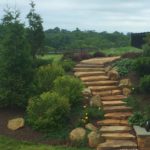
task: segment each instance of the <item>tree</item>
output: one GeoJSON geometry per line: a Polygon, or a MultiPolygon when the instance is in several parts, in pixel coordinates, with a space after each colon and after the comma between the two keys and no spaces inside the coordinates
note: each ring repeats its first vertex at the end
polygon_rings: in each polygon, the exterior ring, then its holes
{"type": "Polygon", "coordinates": [[[29,26],[27,30],[29,43],[30,43],[31,51],[33,57],[34,59],[36,55],[42,53],[44,50],[44,38],[45,38],[42,24],[43,22],[39,14],[35,13],[35,5],[33,1],[30,3],[31,9],[28,15],[27,16],[29,24],[29,26]]]}
{"type": "Polygon", "coordinates": [[[30,50],[28,44],[25,31],[24,24],[21,24],[19,20],[19,13],[18,11],[14,11],[6,10],[5,13],[4,17],[2,20],[2,25],[4,29],[3,34],[3,38],[0,42],[0,72],[0,107],[4,107],[8,106],[12,107],[17,106],[21,107],[25,107],[27,103],[28,98],[30,95],[33,71],[32,68],[32,59],[30,50]]]}

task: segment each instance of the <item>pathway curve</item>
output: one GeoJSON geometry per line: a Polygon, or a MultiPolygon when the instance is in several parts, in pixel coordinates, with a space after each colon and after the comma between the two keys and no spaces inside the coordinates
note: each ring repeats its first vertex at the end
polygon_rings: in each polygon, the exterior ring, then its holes
{"type": "Polygon", "coordinates": [[[128,124],[128,117],[132,115],[132,108],[126,106],[126,103],[122,100],[127,97],[122,94],[122,90],[120,89],[118,85],[119,81],[116,81],[110,80],[105,71],[105,69],[104,64],[120,58],[118,57],[107,57],[105,58],[100,58],[85,60],[76,65],[74,69],[75,73],[75,75],[81,79],[85,85],[91,89],[93,95],[97,95],[98,94],[101,96],[102,104],[105,114],[105,119],[97,122],[100,128],[101,136],[105,138],[106,142],[101,144],[100,143],[96,150],[126,150],[137,149],[137,144],[136,137],[134,134],[133,128],[128,124]]]}

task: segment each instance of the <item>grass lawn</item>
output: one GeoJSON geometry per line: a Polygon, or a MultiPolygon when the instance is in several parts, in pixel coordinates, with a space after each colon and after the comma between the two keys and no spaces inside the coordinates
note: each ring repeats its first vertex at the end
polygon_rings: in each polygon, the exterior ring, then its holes
{"type": "Polygon", "coordinates": [[[127,52],[142,52],[142,50],[134,47],[129,46],[127,47],[114,48],[108,49],[107,49],[101,51],[107,55],[111,55],[116,56],[121,55],[127,52]]]}
{"type": "Polygon", "coordinates": [[[52,146],[46,145],[36,144],[25,142],[18,141],[13,139],[2,136],[0,136],[0,150],[92,150],[88,148],[76,148],[61,146],[52,146]]]}
{"type": "Polygon", "coordinates": [[[63,55],[61,54],[47,54],[43,56],[37,56],[40,58],[48,60],[52,60],[51,59],[55,61],[56,62],[57,62],[61,59],[63,55]]]}

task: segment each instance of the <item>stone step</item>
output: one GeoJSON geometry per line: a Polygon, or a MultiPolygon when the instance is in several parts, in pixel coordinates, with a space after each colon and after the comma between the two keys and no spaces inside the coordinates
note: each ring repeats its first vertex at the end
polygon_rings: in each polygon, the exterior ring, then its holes
{"type": "Polygon", "coordinates": [[[122,91],[120,90],[110,90],[106,91],[95,91],[91,93],[94,95],[98,95],[102,96],[115,95],[122,94],[122,91]]]}
{"type": "Polygon", "coordinates": [[[101,136],[108,140],[133,140],[137,138],[132,134],[128,133],[104,133],[102,134],[101,135],[101,136]]]}
{"type": "Polygon", "coordinates": [[[132,115],[132,113],[130,112],[116,112],[112,113],[107,113],[103,116],[107,119],[126,119],[132,115]]]}
{"type": "Polygon", "coordinates": [[[109,80],[109,77],[107,76],[91,76],[89,77],[83,77],[79,78],[84,82],[91,81],[100,81],[109,80]]]}
{"type": "Polygon", "coordinates": [[[82,77],[93,76],[99,76],[107,74],[103,71],[94,71],[92,72],[75,72],[74,75],[78,77],[82,77]]]}
{"type": "Polygon", "coordinates": [[[100,128],[100,132],[103,133],[117,133],[128,132],[132,130],[132,128],[128,126],[103,126],[100,128]]]}
{"type": "Polygon", "coordinates": [[[122,149],[126,150],[130,150],[128,149],[133,150],[137,149],[137,143],[133,141],[129,140],[110,140],[108,141],[107,141],[104,143],[98,145],[97,150],[124,150],[122,149]]]}
{"type": "Polygon", "coordinates": [[[124,125],[122,126],[126,125],[124,126],[129,126],[128,120],[116,119],[107,119],[99,121],[96,123],[101,126],[113,126],[117,125],[118,126],[119,125],[120,126],[124,125]]]}
{"type": "Polygon", "coordinates": [[[102,101],[103,106],[118,106],[125,105],[127,103],[120,100],[117,101],[102,101]]]}
{"type": "Polygon", "coordinates": [[[78,64],[74,67],[79,68],[92,68],[90,67],[95,68],[100,68],[104,67],[104,65],[90,64],[81,63],[79,64],[78,64]]]}
{"type": "Polygon", "coordinates": [[[121,100],[127,98],[126,96],[122,95],[114,95],[112,96],[105,96],[100,98],[103,100],[109,100],[107,101],[116,100],[121,100]]]}
{"type": "Polygon", "coordinates": [[[91,92],[95,91],[93,92],[97,91],[101,91],[112,90],[116,90],[117,89],[118,90],[119,89],[118,86],[89,86],[89,88],[93,91],[91,92]]]}
{"type": "Polygon", "coordinates": [[[107,80],[105,81],[97,81],[87,82],[83,83],[87,86],[97,86],[110,85],[117,85],[118,83],[118,81],[115,81],[107,80]]]}
{"type": "Polygon", "coordinates": [[[111,112],[111,113],[114,112],[120,112],[121,110],[122,113],[127,112],[131,112],[132,110],[132,108],[127,106],[106,106],[104,107],[103,108],[103,109],[106,113],[111,112]]]}
{"type": "Polygon", "coordinates": [[[92,71],[105,71],[105,69],[103,68],[91,68],[93,67],[85,68],[80,68],[76,67],[75,66],[74,71],[79,72],[79,71],[82,72],[86,72],[89,71],[87,72],[92,71]]]}

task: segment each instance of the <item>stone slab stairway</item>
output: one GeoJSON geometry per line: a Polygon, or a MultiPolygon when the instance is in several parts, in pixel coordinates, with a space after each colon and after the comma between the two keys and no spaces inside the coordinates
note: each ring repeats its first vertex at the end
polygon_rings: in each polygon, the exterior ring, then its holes
{"type": "MultiPolygon", "coordinates": [[[[126,103],[122,100],[127,97],[123,95],[122,96],[122,91],[119,87],[118,85],[119,81],[111,81],[105,71],[105,68],[103,63],[94,63],[91,61],[85,61],[76,65],[74,69],[75,73],[74,74],[82,80],[85,85],[91,89],[93,95],[100,95],[104,112],[105,112],[105,119],[103,120],[97,121],[97,125],[98,125],[102,134],[100,135],[106,139],[105,143],[102,143],[98,145],[97,150],[136,150],[137,148],[137,144],[136,137],[134,134],[133,128],[128,124],[128,117],[132,115],[132,108],[126,106],[126,103]]],[[[104,62],[107,63],[106,59],[104,62]]],[[[108,57],[107,60],[109,60],[108,57]]]]}

